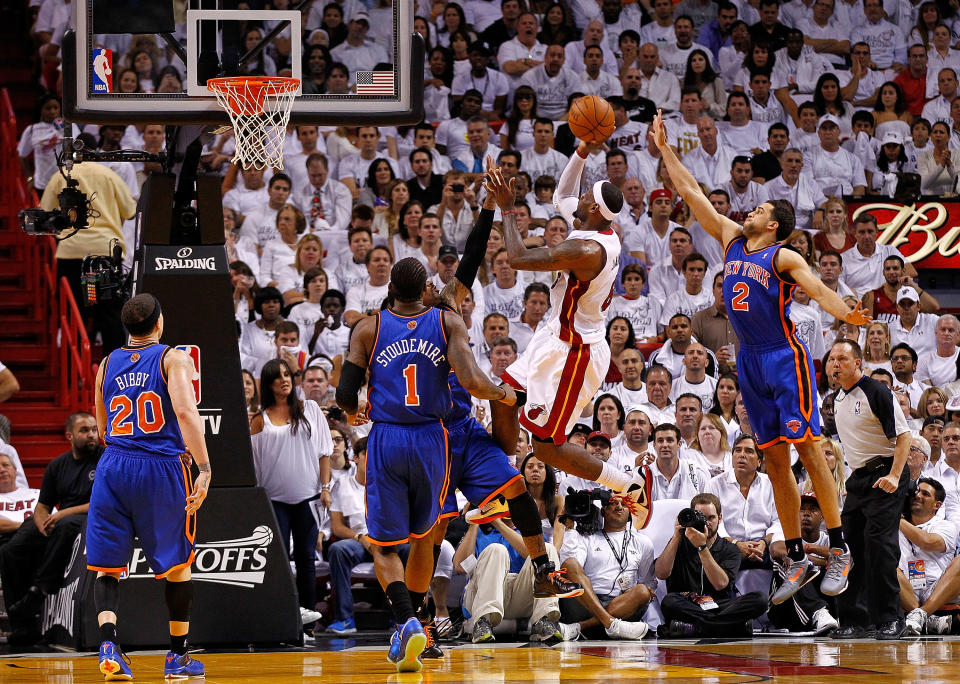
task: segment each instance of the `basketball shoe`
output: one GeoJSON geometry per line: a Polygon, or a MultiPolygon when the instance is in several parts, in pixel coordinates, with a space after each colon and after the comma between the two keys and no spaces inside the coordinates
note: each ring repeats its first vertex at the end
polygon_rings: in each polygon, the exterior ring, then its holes
{"type": "Polygon", "coordinates": [[[504,518],[509,516],[509,508],[507,503],[504,498],[498,496],[493,499],[483,506],[477,509],[472,509],[466,513],[465,519],[468,523],[480,525],[489,523],[496,519],[504,518]]]}
{"type": "Polygon", "coordinates": [[[438,631],[433,617],[425,604],[417,610],[417,616],[424,630],[427,639],[426,646],[420,657],[422,659],[440,659],[444,658],[444,653],[438,644],[438,631]]]}
{"type": "Polygon", "coordinates": [[[203,664],[199,661],[191,658],[189,654],[179,655],[171,650],[165,657],[164,670],[164,676],[166,680],[176,680],[205,677],[205,670],[203,664]]]}
{"type": "Polygon", "coordinates": [[[580,584],[568,580],[565,576],[566,568],[556,570],[553,561],[544,564],[536,570],[534,582],[534,599],[555,598],[574,598],[583,594],[584,590],[580,584]]]}
{"type": "Polygon", "coordinates": [[[786,601],[799,591],[804,585],[815,578],[821,572],[806,555],[802,561],[791,561],[785,570],[785,578],[783,583],[774,593],[770,599],[772,604],[777,605],[786,601]]]}
{"type": "Polygon", "coordinates": [[[99,668],[106,681],[129,681],[133,680],[132,672],[128,664],[129,660],[119,646],[109,641],[103,641],[99,650],[99,668]]]}
{"type": "Polygon", "coordinates": [[[398,672],[419,672],[422,668],[420,657],[427,644],[427,636],[417,617],[410,617],[401,628],[392,635],[390,648],[387,656],[389,661],[395,664],[398,672]]]}
{"type": "Polygon", "coordinates": [[[653,480],[651,470],[643,465],[640,470],[635,474],[634,479],[623,493],[624,505],[630,510],[634,528],[638,530],[644,529],[649,523],[653,505],[652,494],[653,480]]]}

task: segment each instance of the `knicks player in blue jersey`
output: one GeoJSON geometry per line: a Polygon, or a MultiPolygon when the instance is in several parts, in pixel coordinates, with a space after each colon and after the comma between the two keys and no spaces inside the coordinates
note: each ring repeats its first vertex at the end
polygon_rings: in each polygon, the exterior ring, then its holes
{"type": "MultiPolygon", "coordinates": [[[[449,520],[459,515],[455,488],[479,508],[467,514],[467,521],[474,524],[483,524],[508,515],[523,539],[534,573],[533,598],[572,598],[583,594],[582,586],[568,580],[556,570],[559,560],[555,547],[545,544],[537,503],[527,490],[522,474],[511,464],[504,447],[512,450],[516,445],[500,445],[473,416],[472,396],[459,381],[452,369],[449,376],[452,404],[444,423],[449,433],[452,463],[450,481],[440,520],[434,530],[434,565],[437,560],[449,520]]],[[[477,221],[467,238],[463,256],[453,277],[438,295],[428,282],[423,303],[456,312],[471,289],[484,256],[493,222],[496,197],[489,191],[477,221]]],[[[436,627],[422,605],[418,612],[428,636],[428,646],[422,658],[443,658],[443,652],[436,643],[436,627]]],[[[544,618],[531,627],[531,638],[545,640],[552,637],[561,638],[559,627],[553,620],[544,618]]],[[[493,161],[488,160],[488,175],[493,161]]]]}
{"type": "Polygon", "coordinates": [[[784,602],[820,572],[804,552],[799,520],[800,499],[797,482],[791,470],[790,445],[794,444],[817,492],[829,534],[830,554],[821,589],[826,595],[837,595],[846,588],[851,561],[843,535],[834,479],[819,448],[820,431],[815,373],[810,352],[797,336],[789,314],[794,288],[799,285],[826,311],[837,318],[858,326],[870,321],[859,303],[853,309],[818,279],[800,255],[782,244],[795,227],[794,207],[784,199],[761,203],[747,216],[742,227],[716,211],[668,143],[660,112],[653,121],[654,138],[672,181],[704,229],[721,242],[725,254],[723,293],[728,316],[741,344],[737,359],[742,399],[759,448],[763,449],[790,560],[784,584],[770,597],[773,604],[784,602]]]}
{"type": "Polygon", "coordinates": [[[88,569],[98,572],[94,592],[101,641],[99,666],[107,681],[132,680],[132,674],[117,638],[118,583],[125,571],[133,550],[134,537],[138,537],[145,555],[158,579],[165,579],[165,597],[169,615],[171,647],[163,669],[168,680],[204,676],[204,666],[187,654],[187,638],[193,593],[190,568],[194,558],[195,514],[208,493],[211,471],[193,387],[194,364],[186,354],[159,343],[164,328],[160,304],[152,294],[141,293],[124,304],[120,319],[130,335],[129,344],[110,353],[100,365],[96,380],[96,419],[106,444],[91,495],[86,534],[88,569]],[[200,475],[193,483],[190,472],[190,458],[197,463],[200,475]]]}
{"type": "Polygon", "coordinates": [[[449,373],[454,370],[463,386],[476,397],[513,404],[516,400],[514,391],[494,385],[477,366],[468,343],[468,334],[461,316],[424,305],[423,298],[428,284],[426,268],[416,259],[404,258],[392,267],[388,293],[394,305],[355,324],[337,392],[337,402],[353,424],[369,419],[374,423],[368,439],[366,473],[366,520],[377,576],[388,598],[399,631],[392,636],[388,658],[401,672],[421,670],[420,656],[428,641],[413,608],[422,604],[433,574],[433,527],[439,518],[449,486],[451,464],[448,432],[444,422],[452,407],[449,373]],[[398,545],[410,541],[410,552],[405,570],[396,552],[398,545]],[[368,368],[370,374],[366,402],[357,400],[368,368]]]}

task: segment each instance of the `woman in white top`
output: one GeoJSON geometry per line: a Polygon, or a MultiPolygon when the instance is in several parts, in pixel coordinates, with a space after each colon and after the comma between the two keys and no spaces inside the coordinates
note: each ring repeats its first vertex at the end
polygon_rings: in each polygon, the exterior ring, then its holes
{"type": "Polygon", "coordinates": [[[310,340],[313,334],[316,321],[322,317],[321,301],[328,288],[328,278],[326,273],[319,265],[306,270],[302,279],[304,286],[304,298],[290,309],[287,319],[296,323],[300,329],[300,336],[301,346],[308,351],[312,351],[306,343],[310,340]]]}
{"type": "Polygon", "coordinates": [[[309,270],[320,267],[323,255],[323,247],[321,239],[315,234],[308,233],[300,238],[297,242],[292,262],[280,268],[277,274],[277,288],[284,294],[284,304],[288,306],[306,300],[306,286],[305,275],[309,270]]]}
{"type": "Polygon", "coordinates": [[[866,328],[866,343],[864,349],[863,368],[867,371],[882,368],[893,374],[890,358],[891,339],[887,323],[880,321],[875,321],[866,328]]]}
{"type": "Polygon", "coordinates": [[[960,162],[960,150],[950,145],[951,141],[951,134],[950,127],[945,122],[937,121],[931,126],[930,141],[933,145],[932,149],[926,149],[919,153],[917,161],[918,169],[921,179],[921,192],[926,195],[953,195],[955,191],[957,175],[957,166],[960,162]]]}
{"type": "Polygon", "coordinates": [[[269,241],[264,245],[260,263],[260,276],[262,281],[266,281],[269,286],[277,286],[282,269],[294,263],[299,242],[299,236],[303,234],[306,228],[306,220],[304,214],[294,204],[286,204],[277,213],[275,221],[280,237],[269,241]]]}
{"type": "Polygon", "coordinates": [[[421,253],[420,246],[419,228],[424,212],[422,203],[417,200],[413,200],[406,203],[400,210],[398,218],[396,232],[391,235],[389,242],[389,246],[394,258],[394,263],[403,258],[409,257],[418,258],[421,253]]]}
{"type": "Polygon", "coordinates": [[[39,114],[37,122],[29,125],[23,131],[18,146],[18,153],[24,174],[41,196],[49,180],[57,170],[56,156],[63,138],[63,125],[60,102],[54,93],[46,93],[39,98],[38,105],[39,114]]]}
{"type": "MultiPolygon", "coordinates": [[[[266,76],[277,76],[277,68],[274,59],[269,55],[266,49],[261,51],[257,60],[248,64],[247,69],[248,73],[266,76]]],[[[263,37],[263,31],[258,28],[251,28],[246,32],[244,37],[245,47],[247,51],[251,50],[260,43],[263,37]]]]}
{"type": "Polygon", "coordinates": [[[260,411],[260,400],[256,380],[252,373],[247,370],[241,370],[244,389],[244,398],[247,410],[248,422],[260,411]]]}
{"type": "Polygon", "coordinates": [[[739,384],[737,374],[733,372],[727,372],[720,375],[713,397],[713,405],[709,413],[716,415],[720,418],[726,432],[728,444],[732,442],[740,432],[739,421],[736,412],[736,400],[739,393],[739,384]]]}
{"type": "Polygon", "coordinates": [[[316,602],[315,552],[319,531],[309,503],[319,495],[325,508],[331,504],[330,487],[331,472],[329,456],[333,453],[333,444],[326,420],[318,405],[312,400],[298,401],[291,372],[282,359],[272,359],[265,364],[261,374],[262,411],[251,420],[251,439],[254,464],[258,485],[263,487],[271,501],[277,519],[280,536],[289,556],[291,532],[293,537],[293,555],[296,568],[296,582],[301,610],[314,611],[316,602]]]}
{"type": "Polygon", "coordinates": [[[557,494],[557,484],[556,473],[551,466],[540,461],[530,452],[521,461],[519,470],[523,475],[525,484],[528,492],[536,502],[541,520],[545,543],[553,542],[559,551],[558,541],[562,543],[564,525],[558,521],[558,516],[562,512],[564,497],[557,494]]]}
{"type": "Polygon", "coordinates": [[[726,427],[719,415],[707,413],[702,415],[697,432],[697,436],[691,444],[692,452],[687,452],[694,460],[694,465],[698,465],[708,471],[711,477],[715,476],[732,468],[732,456],[728,441],[726,427]]]}
{"type": "MultiPolygon", "coordinates": [[[[385,237],[396,232],[400,211],[410,199],[409,188],[402,179],[391,178],[384,183],[382,199],[374,196],[368,187],[361,191],[360,204],[367,204],[374,207],[375,216],[372,225],[372,235],[385,237]]],[[[373,164],[385,166],[385,171],[377,170],[378,175],[391,170],[388,163],[378,158],[373,164]]]]}
{"type": "Polygon", "coordinates": [[[500,139],[502,149],[514,149],[521,152],[534,146],[533,129],[533,123],[537,115],[537,101],[536,92],[529,86],[521,85],[514,91],[513,104],[504,124],[501,128],[500,139]]]}

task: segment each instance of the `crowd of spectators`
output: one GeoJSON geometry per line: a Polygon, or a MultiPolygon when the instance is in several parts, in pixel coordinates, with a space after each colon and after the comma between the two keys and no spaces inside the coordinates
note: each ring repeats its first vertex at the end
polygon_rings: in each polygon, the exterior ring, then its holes
{"type": "MultiPolygon", "coordinates": [[[[234,141],[228,132],[203,150],[203,170],[223,176],[223,218],[247,408],[251,418],[258,476],[269,492],[285,534],[291,528],[297,573],[310,572],[311,548],[329,561],[334,594],[330,630],[343,635],[355,630],[349,570],[371,559],[362,516],[364,429],[347,425],[332,399],[352,325],[382,308],[391,266],[400,257],[419,258],[439,288],[450,279],[485,195],[479,182],[488,156],[516,183],[518,225],[528,247],[557,245],[571,228],[552,206],[553,189],[577,141],[564,121],[569,102],[580,94],[599,94],[611,102],[617,126],[604,149],[587,159],[584,188],[605,177],[621,189],[626,202],[614,225],[623,242],[618,282],[607,312],[611,362],[605,383],[568,438],[628,472],[649,465],[664,532],[633,533],[618,498],[603,497],[600,528],[578,531],[564,512],[568,491],[599,488],[537,461],[522,433],[515,460],[538,503],[553,559],[591,590],[578,600],[533,601],[524,547],[508,521],[450,532],[432,589],[438,617],[459,613],[474,641],[491,640],[504,619],[553,620],[565,639],[602,631],[614,638],[642,638],[654,626],[661,636],[751,632],[754,627],[823,633],[837,626],[835,605],[811,584],[791,601],[767,612],[766,598],[786,556],[770,484],[739,395],[736,361],[739,342],[727,319],[720,248],[675,194],[648,133],[653,114],[662,107],[670,140],[717,210],[738,222],[767,199],[788,199],[797,211],[797,230],[787,239],[828,287],[851,301],[862,300],[875,322],[860,328],[835,319],[797,288],[790,317],[815,358],[824,358],[835,339],[854,339],[863,347],[865,372],[890,387],[915,433],[908,466],[917,491],[901,522],[900,602],[922,631],[948,632],[951,620],[933,614],[960,594],[960,561],[955,560],[960,522],[960,330],[896,249],[878,242],[878,221],[867,213],[850,223],[844,197],[907,192],[953,196],[960,164],[959,27],[938,3],[829,0],[639,0],[420,2],[415,27],[427,43],[426,120],[414,126],[290,127],[283,169],[240,170],[229,163],[234,141]],[[704,514],[706,530],[674,529],[674,514],[687,505],[704,514]],[[282,447],[306,463],[282,465],[282,447]],[[698,594],[701,605],[692,607],[683,592],[698,594]],[[693,548],[710,543],[709,561],[693,548]]],[[[477,281],[461,312],[479,365],[495,379],[513,361],[550,313],[551,273],[516,272],[509,264],[496,222],[477,281]]],[[[382,16],[392,4],[314,1],[303,9],[305,93],[347,93],[356,71],[390,60],[382,16]]],[[[114,82],[120,90],[162,92],[182,81],[175,57],[149,36],[103,37],[119,58],[114,82]]],[[[45,95],[19,146],[26,174],[47,203],[60,127],[58,98],[45,95]]],[[[135,200],[151,165],[107,164],[119,197],[95,226],[133,247],[128,196],[135,200]]],[[[824,449],[843,503],[847,469],[833,418],[837,379],[819,376],[824,449]]],[[[87,126],[96,146],[153,149],[162,144],[161,126],[87,126]]],[[[42,59],[55,61],[70,3],[42,0],[35,30],[42,59]]],[[[821,562],[828,553],[819,505],[798,462],[804,541],[821,562]]],[[[265,51],[253,69],[270,75],[289,68],[289,37],[265,51]]],[[[300,578],[301,605],[313,610],[312,589],[300,578]]],[[[474,416],[489,426],[490,406],[477,400],[474,416]]],[[[250,27],[244,39],[251,42],[270,27],[250,27]]]]}

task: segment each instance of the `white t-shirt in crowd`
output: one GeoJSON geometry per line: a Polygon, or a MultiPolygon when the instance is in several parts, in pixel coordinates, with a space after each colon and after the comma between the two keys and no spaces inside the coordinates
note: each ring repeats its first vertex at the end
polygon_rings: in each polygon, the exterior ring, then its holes
{"type": "Polygon", "coordinates": [[[587,536],[582,536],[574,530],[566,531],[559,555],[561,561],[574,557],[580,564],[589,578],[596,594],[616,596],[641,583],[653,589],[657,583],[654,572],[654,554],[653,543],[646,535],[638,533],[629,526],[623,531],[606,533],[602,532],[587,536]],[[623,553],[623,560],[618,562],[616,556],[623,553]]]}

